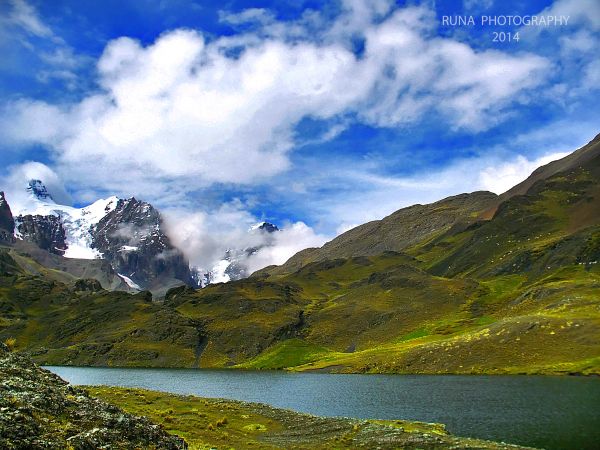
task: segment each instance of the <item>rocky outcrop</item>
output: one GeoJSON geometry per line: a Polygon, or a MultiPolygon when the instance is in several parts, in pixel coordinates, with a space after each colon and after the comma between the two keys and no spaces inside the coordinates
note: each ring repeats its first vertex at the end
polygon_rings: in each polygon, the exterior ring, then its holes
{"type": "Polygon", "coordinates": [[[78,279],[74,285],[74,290],[77,292],[101,292],[103,289],[99,281],[95,279],[78,279]]]}
{"type": "Polygon", "coordinates": [[[28,193],[33,197],[43,201],[49,201],[54,202],[53,198],[42,181],[38,179],[32,179],[28,181],[27,189],[28,193]]]}
{"type": "Polygon", "coordinates": [[[0,241],[9,242],[13,240],[14,227],[15,225],[11,210],[9,205],[5,198],[4,193],[0,191],[0,241]]]}
{"type": "Polygon", "coordinates": [[[84,390],[72,386],[56,375],[35,365],[30,359],[25,356],[9,352],[5,344],[0,344],[0,448],[11,449],[58,448],[90,449],[109,448],[141,448],[184,449],[188,447],[183,439],[169,434],[159,425],[152,423],[149,419],[132,415],[113,405],[92,397],[84,390]]]}
{"type": "Polygon", "coordinates": [[[181,251],[172,245],[167,235],[163,231],[163,223],[161,215],[153,206],[148,203],[133,198],[125,200],[119,200],[116,207],[102,218],[90,231],[92,235],[92,247],[101,252],[103,258],[109,261],[115,270],[143,288],[151,287],[160,281],[176,279],[187,284],[192,284],[188,263],[181,251]]]}
{"type": "Polygon", "coordinates": [[[66,233],[62,223],[60,217],[52,215],[43,216],[41,215],[26,215],[17,217],[17,230],[21,238],[26,241],[34,243],[42,249],[54,254],[63,256],[67,248],[66,237],[66,233]]]}

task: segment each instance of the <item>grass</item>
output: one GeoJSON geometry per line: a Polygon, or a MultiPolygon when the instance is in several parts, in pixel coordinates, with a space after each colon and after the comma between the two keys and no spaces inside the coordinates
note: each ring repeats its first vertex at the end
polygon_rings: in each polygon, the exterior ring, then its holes
{"type": "Polygon", "coordinates": [[[297,366],[309,363],[320,359],[331,352],[326,348],[309,343],[299,339],[291,339],[279,343],[247,362],[236,366],[240,368],[263,369],[283,369],[297,366]]]}
{"type": "Polygon", "coordinates": [[[168,432],[184,438],[192,450],[218,448],[249,448],[268,449],[283,448],[312,449],[327,449],[374,448],[384,442],[399,448],[468,448],[495,449],[503,446],[490,442],[451,436],[442,424],[393,420],[362,420],[342,418],[322,418],[254,403],[176,395],[140,389],[99,386],[85,386],[90,394],[122,408],[128,413],[145,416],[162,426],[168,432]]]}
{"type": "Polygon", "coordinates": [[[430,334],[428,330],[424,328],[420,328],[420,329],[414,331],[406,334],[402,336],[397,340],[400,342],[409,341],[415,339],[421,338],[429,335],[430,334]]]}

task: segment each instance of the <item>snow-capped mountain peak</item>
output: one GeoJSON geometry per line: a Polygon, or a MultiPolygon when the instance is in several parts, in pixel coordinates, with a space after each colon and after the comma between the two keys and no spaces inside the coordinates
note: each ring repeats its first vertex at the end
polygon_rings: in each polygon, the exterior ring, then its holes
{"type": "Polygon", "coordinates": [[[32,179],[28,181],[27,190],[31,197],[35,199],[43,201],[47,203],[55,203],[54,200],[41,180],[36,179],[32,179]]]}
{"type": "Polygon", "coordinates": [[[27,183],[26,190],[28,195],[15,204],[14,214],[16,221],[17,237],[21,237],[19,226],[25,216],[54,216],[59,218],[64,230],[64,242],[66,249],[62,255],[69,258],[94,259],[101,257],[101,253],[91,247],[92,237],[90,231],[103,217],[115,208],[119,199],[114,196],[96,201],[90,205],[80,208],[57,204],[41,179],[32,179],[27,183]]]}
{"type": "MultiPolygon", "coordinates": [[[[120,284],[126,284],[132,289],[154,289],[159,292],[178,283],[192,284],[189,263],[181,251],[172,244],[162,227],[163,221],[161,213],[149,203],[134,198],[120,199],[115,196],[99,200],[82,208],[58,204],[44,185],[43,180],[31,179],[23,188],[14,190],[0,212],[0,219],[7,215],[10,219],[0,221],[4,235],[8,232],[10,239],[16,238],[36,245],[47,252],[68,258],[85,259],[102,259],[107,261],[114,272],[121,279],[120,284]],[[16,214],[8,213],[8,201],[15,206],[12,210],[16,214]]],[[[105,264],[93,267],[106,267],[105,264]]]]}
{"type": "Polygon", "coordinates": [[[265,231],[269,233],[275,232],[276,231],[280,231],[280,229],[275,225],[269,222],[263,221],[251,226],[249,229],[250,232],[257,231],[265,231]]]}

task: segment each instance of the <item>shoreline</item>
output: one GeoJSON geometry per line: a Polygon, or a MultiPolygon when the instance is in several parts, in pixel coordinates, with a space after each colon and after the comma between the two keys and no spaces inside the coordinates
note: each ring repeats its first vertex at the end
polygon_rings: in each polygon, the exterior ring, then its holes
{"type": "Polygon", "coordinates": [[[371,371],[367,372],[355,371],[329,371],[328,367],[312,369],[304,369],[298,370],[294,367],[279,369],[268,369],[237,367],[197,367],[163,366],[123,365],[87,365],[65,364],[49,364],[33,359],[43,368],[50,367],[83,368],[116,369],[147,369],[170,370],[207,371],[225,371],[248,372],[273,372],[295,374],[307,373],[329,375],[386,375],[390,376],[397,375],[418,376],[416,375],[435,376],[517,376],[522,377],[533,376],[556,377],[574,377],[591,378],[600,377],[600,373],[587,373],[562,371],[546,372],[541,371],[535,372],[529,372],[517,371],[513,372],[507,371],[481,372],[377,372],[371,371]]]}

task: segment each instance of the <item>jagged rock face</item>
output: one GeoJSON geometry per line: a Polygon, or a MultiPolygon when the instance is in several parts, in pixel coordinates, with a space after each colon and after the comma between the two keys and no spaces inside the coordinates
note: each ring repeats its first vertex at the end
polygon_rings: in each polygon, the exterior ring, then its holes
{"type": "Polygon", "coordinates": [[[4,196],[4,192],[0,192],[0,241],[11,241],[13,238],[14,228],[15,224],[10,207],[4,196]]]}
{"type": "Polygon", "coordinates": [[[17,217],[17,231],[23,240],[34,243],[41,248],[55,254],[62,256],[67,248],[66,239],[66,233],[61,221],[60,217],[50,215],[46,216],[36,215],[26,215],[17,217]]]}
{"type": "Polygon", "coordinates": [[[275,225],[271,223],[267,222],[263,222],[262,224],[257,227],[257,229],[267,231],[265,232],[272,233],[278,231],[280,231],[280,229],[275,225]]]}
{"type": "Polygon", "coordinates": [[[131,198],[127,200],[119,200],[116,207],[99,221],[97,225],[90,230],[92,237],[92,247],[100,251],[104,259],[110,261],[114,269],[119,273],[129,278],[135,283],[145,287],[161,277],[175,278],[187,283],[192,283],[188,263],[182,253],[172,245],[168,237],[162,230],[162,219],[158,211],[148,203],[131,198]]]}
{"type": "Polygon", "coordinates": [[[83,389],[73,387],[56,375],[37,366],[27,357],[9,352],[6,346],[0,344],[0,444],[0,448],[12,449],[61,448],[91,449],[96,448],[143,448],[184,449],[188,447],[183,439],[169,434],[145,417],[140,417],[129,414],[119,408],[92,397],[83,389]]]}
{"type": "Polygon", "coordinates": [[[27,191],[34,197],[40,200],[45,201],[54,201],[54,200],[41,180],[31,179],[28,184],[27,191]]]}

